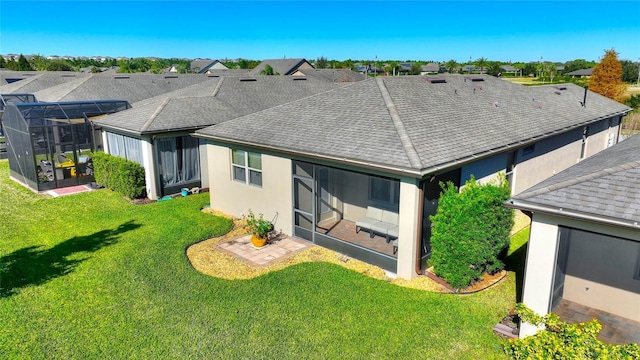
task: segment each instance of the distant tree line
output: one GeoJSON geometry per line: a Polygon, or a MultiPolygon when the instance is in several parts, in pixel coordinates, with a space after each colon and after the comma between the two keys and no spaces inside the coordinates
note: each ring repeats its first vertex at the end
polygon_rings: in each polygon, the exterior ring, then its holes
{"type": "MultiPolygon", "coordinates": [[[[490,60],[483,57],[465,62],[460,63],[453,59],[445,62],[413,60],[372,60],[362,59],[330,60],[322,55],[312,62],[316,68],[322,69],[326,68],[358,70],[358,65],[374,69],[376,74],[395,75],[402,73],[417,75],[421,73],[421,66],[430,63],[435,63],[439,65],[439,72],[460,73],[483,73],[495,76],[514,76],[535,77],[548,82],[563,81],[585,82],[585,80],[572,79],[566,74],[581,69],[593,68],[599,63],[582,59],[576,59],[562,63],[546,61],[520,62],[514,63],[490,60]],[[402,68],[401,63],[411,63],[410,71],[402,68]],[[505,72],[505,66],[512,66],[516,72],[505,72]]],[[[85,68],[93,72],[99,72],[105,68],[118,67],[118,72],[125,73],[143,72],[162,73],[174,65],[178,73],[197,72],[189,67],[192,60],[173,58],[166,59],[158,58],[139,58],[119,59],[111,58],[100,61],[91,58],[51,59],[38,55],[34,55],[28,59],[21,54],[16,62],[13,58],[5,59],[0,56],[0,68],[19,71],[80,71],[85,68]]],[[[622,82],[633,83],[638,80],[639,64],[630,60],[620,60],[622,68],[622,82]]],[[[243,59],[223,61],[224,65],[231,69],[253,69],[259,64],[260,60],[243,59]]]]}

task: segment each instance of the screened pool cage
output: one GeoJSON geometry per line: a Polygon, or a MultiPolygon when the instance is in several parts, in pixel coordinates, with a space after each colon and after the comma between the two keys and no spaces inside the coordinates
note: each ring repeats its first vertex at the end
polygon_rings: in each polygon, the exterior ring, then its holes
{"type": "Polygon", "coordinates": [[[2,119],[10,168],[11,177],[37,191],[41,191],[90,183],[94,181],[91,155],[96,148],[96,137],[91,120],[132,107],[127,101],[117,100],[97,100],[95,101],[79,101],[50,103],[44,102],[6,102],[2,119]]]}

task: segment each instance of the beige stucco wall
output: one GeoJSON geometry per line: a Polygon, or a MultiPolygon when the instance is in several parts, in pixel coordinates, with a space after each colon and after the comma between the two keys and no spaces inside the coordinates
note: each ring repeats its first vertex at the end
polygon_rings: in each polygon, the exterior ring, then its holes
{"type": "Polygon", "coordinates": [[[418,180],[413,178],[401,178],[400,182],[399,227],[397,262],[397,277],[405,279],[410,279],[417,276],[416,269],[418,265],[417,255],[420,250],[419,246],[416,242],[420,225],[419,218],[420,213],[419,209],[421,205],[420,199],[422,196],[419,185],[418,180]]]}
{"type": "MultiPolygon", "coordinates": [[[[581,153],[583,128],[578,128],[567,133],[539,141],[535,145],[535,152],[524,156],[521,148],[518,152],[511,191],[515,195],[565,169],[579,162],[581,153]]],[[[585,151],[585,158],[604,150],[608,145],[609,135],[612,131],[617,134],[618,128],[617,121],[613,121],[610,128],[610,119],[605,119],[589,126],[589,135],[586,142],[585,151]]]]}
{"type": "MultiPolygon", "coordinates": [[[[528,243],[523,291],[523,303],[541,315],[547,314],[549,310],[555,267],[559,225],[563,226],[628,239],[610,243],[604,243],[589,241],[576,245],[577,239],[571,239],[563,297],[569,300],[635,320],[640,322],[640,280],[633,279],[633,269],[637,264],[639,253],[637,244],[640,243],[640,231],[567,218],[534,213],[531,228],[531,235],[528,243]],[[607,273],[603,280],[597,282],[575,274],[599,267],[607,269],[607,273]],[[622,282],[624,289],[605,284],[607,278],[616,283],[622,282]]],[[[520,338],[533,334],[539,329],[529,324],[523,323],[520,330],[520,338]]]]}
{"type": "Polygon", "coordinates": [[[208,159],[209,160],[206,141],[200,138],[199,143],[200,170],[201,182],[201,188],[210,188],[209,181],[209,175],[208,166],[216,166],[216,161],[209,163],[208,159]]]}
{"type": "Polygon", "coordinates": [[[145,180],[147,196],[150,199],[154,200],[158,199],[157,186],[157,181],[154,170],[155,168],[153,162],[153,146],[149,137],[150,136],[142,136],[141,142],[143,166],[145,170],[145,180]]]}
{"type": "Polygon", "coordinates": [[[240,217],[251,209],[255,214],[262,213],[266,219],[272,220],[275,216],[275,231],[281,231],[288,235],[292,235],[292,165],[290,159],[262,154],[262,187],[253,186],[232,180],[230,148],[212,144],[206,144],[208,156],[210,160],[210,166],[208,166],[210,190],[211,207],[233,216],[240,217]]]}

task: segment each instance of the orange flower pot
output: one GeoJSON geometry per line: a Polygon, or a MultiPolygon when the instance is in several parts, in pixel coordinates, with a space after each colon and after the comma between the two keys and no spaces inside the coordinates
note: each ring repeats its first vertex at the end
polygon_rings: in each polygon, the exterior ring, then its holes
{"type": "Polygon", "coordinates": [[[261,238],[255,235],[252,235],[251,240],[253,246],[259,248],[265,246],[267,241],[267,238],[261,238]]]}

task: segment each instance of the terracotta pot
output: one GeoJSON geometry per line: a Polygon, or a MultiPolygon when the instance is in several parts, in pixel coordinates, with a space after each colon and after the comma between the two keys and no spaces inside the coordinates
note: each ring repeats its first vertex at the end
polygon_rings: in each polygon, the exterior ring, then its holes
{"type": "Polygon", "coordinates": [[[267,239],[268,238],[261,238],[255,235],[252,235],[251,240],[252,243],[254,247],[262,247],[266,245],[267,239]]]}

